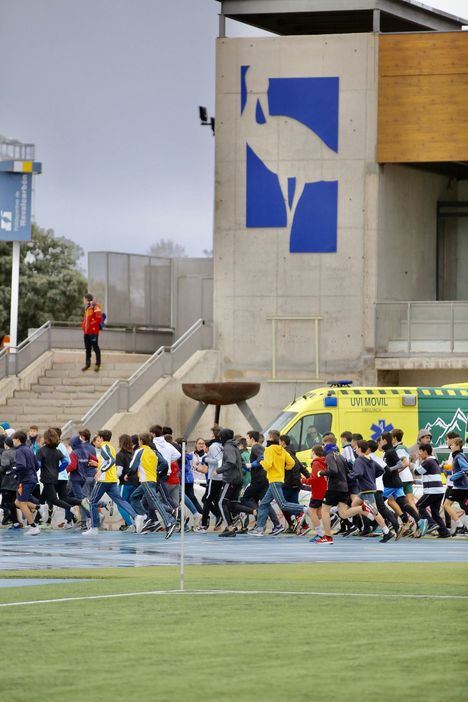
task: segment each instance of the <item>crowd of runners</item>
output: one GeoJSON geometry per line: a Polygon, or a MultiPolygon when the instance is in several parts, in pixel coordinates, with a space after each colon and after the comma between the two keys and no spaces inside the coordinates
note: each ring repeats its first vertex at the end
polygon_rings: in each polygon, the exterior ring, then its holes
{"type": "Polygon", "coordinates": [[[292,438],[273,430],[265,437],[254,430],[241,437],[228,428],[212,427],[210,439],[199,438],[188,449],[183,438],[174,438],[171,427],[156,425],[138,435],[121,435],[115,448],[110,430],[103,429],[94,436],[85,428],[68,441],[62,441],[60,428],[49,428],[40,435],[37,427],[16,431],[6,423],[0,426],[0,473],[2,526],[32,536],[40,534],[43,527],[81,530],[84,537],[98,535],[100,527],[116,524],[114,509],[121,515],[120,530],[146,534],[162,531],[167,538],[180,529],[201,533],[215,530],[222,539],[246,534],[255,537],[285,533],[300,536],[309,535],[315,545],[333,544],[335,535],[379,536],[381,544],[404,537],[423,538],[427,533],[442,538],[468,535],[468,459],[463,452],[464,439],[453,431],[445,437],[450,455],[440,463],[429,432],[421,429],[414,445],[407,449],[401,429],[383,433],[377,441],[368,440],[347,430],[338,438],[331,434],[321,436],[316,432],[308,461],[298,460],[292,438]]]}

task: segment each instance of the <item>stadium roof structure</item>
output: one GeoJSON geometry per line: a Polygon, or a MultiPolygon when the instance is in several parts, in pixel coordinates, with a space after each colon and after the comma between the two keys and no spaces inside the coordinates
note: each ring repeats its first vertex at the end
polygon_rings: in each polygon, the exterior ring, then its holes
{"type": "Polygon", "coordinates": [[[433,31],[456,31],[468,24],[468,19],[464,19],[430,7],[414,0],[331,0],[264,0],[218,0],[221,4],[221,17],[233,19],[279,35],[303,35],[378,32],[387,33],[433,31]]]}

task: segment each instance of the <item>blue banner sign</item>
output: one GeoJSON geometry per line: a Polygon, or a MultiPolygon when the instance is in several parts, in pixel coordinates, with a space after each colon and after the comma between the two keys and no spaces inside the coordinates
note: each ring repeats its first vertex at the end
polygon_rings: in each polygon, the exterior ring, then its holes
{"type": "Polygon", "coordinates": [[[10,172],[0,171],[0,241],[28,241],[31,237],[31,207],[32,185],[32,172],[10,172]]]}

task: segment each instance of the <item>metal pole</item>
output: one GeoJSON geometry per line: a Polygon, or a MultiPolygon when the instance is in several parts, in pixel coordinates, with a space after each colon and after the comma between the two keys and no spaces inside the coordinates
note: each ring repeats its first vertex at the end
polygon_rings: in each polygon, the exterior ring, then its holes
{"type": "Polygon", "coordinates": [[[184,558],[185,524],[185,469],[186,447],[185,438],[182,442],[181,471],[181,525],[180,548],[180,590],[183,592],[185,584],[184,558]]]}
{"type": "Polygon", "coordinates": [[[454,353],[455,341],[455,323],[454,306],[453,302],[451,302],[450,309],[450,352],[454,353]]]}
{"type": "Polygon", "coordinates": [[[272,320],[272,380],[276,379],[276,319],[273,318],[272,320]]]}
{"type": "Polygon", "coordinates": [[[315,357],[316,376],[316,380],[318,380],[320,376],[320,369],[319,346],[319,321],[317,318],[314,320],[315,340],[315,351],[316,359],[315,357]]]}
{"type": "Polygon", "coordinates": [[[10,340],[11,352],[16,353],[17,341],[18,319],[19,293],[19,282],[20,260],[20,241],[13,241],[12,248],[12,264],[11,287],[10,327],[10,340]]]}

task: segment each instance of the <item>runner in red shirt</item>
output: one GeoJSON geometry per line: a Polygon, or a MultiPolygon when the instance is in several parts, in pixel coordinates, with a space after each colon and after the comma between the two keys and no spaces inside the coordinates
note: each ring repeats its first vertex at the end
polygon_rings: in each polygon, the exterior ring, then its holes
{"type": "Polygon", "coordinates": [[[321,524],[321,510],[322,504],[327,488],[327,478],[319,476],[319,472],[326,470],[325,451],[321,445],[313,446],[311,454],[312,455],[311,474],[310,478],[304,479],[302,482],[311,486],[311,497],[309,505],[310,508],[308,513],[316,532],[316,536],[311,540],[318,540],[324,534],[321,524]]]}
{"type": "Polygon", "coordinates": [[[101,306],[95,302],[92,294],[88,293],[82,298],[85,307],[82,325],[86,355],[85,364],[81,371],[86,371],[90,369],[91,365],[91,353],[93,349],[96,357],[96,364],[94,369],[97,373],[100,369],[101,363],[101,353],[98,342],[101,325],[103,316],[101,306]]]}

